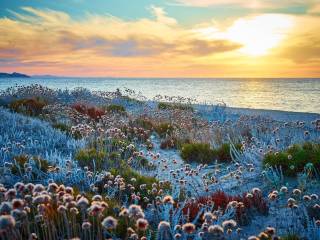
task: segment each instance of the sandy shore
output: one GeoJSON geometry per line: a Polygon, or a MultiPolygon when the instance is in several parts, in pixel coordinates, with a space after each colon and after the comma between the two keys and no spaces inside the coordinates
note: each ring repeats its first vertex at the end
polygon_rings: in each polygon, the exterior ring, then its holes
{"type": "Polygon", "coordinates": [[[227,113],[231,114],[244,115],[258,115],[271,118],[276,120],[283,121],[301,121],[310,122],[317,119],[320,119],[320,114],[314,113],[294,112],[275,110],[259,109],[241,108],[237,108],[227,107],[226,109],[227,113]]]}

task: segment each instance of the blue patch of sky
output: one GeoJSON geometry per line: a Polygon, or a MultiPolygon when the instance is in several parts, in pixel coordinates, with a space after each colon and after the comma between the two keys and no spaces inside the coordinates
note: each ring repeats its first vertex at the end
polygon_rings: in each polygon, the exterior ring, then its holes
{"type": "Polygon", "coordinates": [[[178,20],[179,23],[185,25],[189,25],[214,19],[218,20],[230,17],[240,17],[252,13],[278,13],[303,14],[307,12],[307,7],[302,5],[283,8],[258,9],[254,10],[235,5],[231,5],[204,7],[192,7],[179,5],[175,5],[173,0],[138,0],[136,1],[130,0],[52,0],[0,0],[0,17],[15,17],[7,10],[15,11],[19,13],[23,12],[21,7],[25,6],[43,9],[48,9],[65,12],[75,19],[81,19],[87,14],[105,15],[110,14],[126,20],[134,20],[142,18],[153,18],[152,14],[150,10],[151,5],[163,7],[168,14],[170,16],[178,20]]]}

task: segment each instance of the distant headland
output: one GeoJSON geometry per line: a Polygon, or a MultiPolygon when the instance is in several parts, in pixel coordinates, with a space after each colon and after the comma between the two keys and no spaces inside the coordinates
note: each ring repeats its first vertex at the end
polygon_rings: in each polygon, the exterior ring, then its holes
{"type": "Polygon", "coordinates": [[[29,78],[31,77],[25,74],[14,72],[10,74],[11,73],[6,73],[0,72],[0,78],[29,78]]]}

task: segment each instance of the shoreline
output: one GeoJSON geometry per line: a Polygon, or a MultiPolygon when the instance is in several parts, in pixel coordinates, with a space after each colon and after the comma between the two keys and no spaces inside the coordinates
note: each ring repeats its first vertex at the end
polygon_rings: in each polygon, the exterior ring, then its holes
{"type": "Polygon", "coordinates": [[[251,116],[255,116],[257,115],[265,117],[269,117],[276,120],[285,121],[312,121],[318,119],[320,119],[320,113],[301,112],[287,111],[279,110],[263,109],[243,108],[230,107],[226,107],[226,112],[230,114],[247,115],[251,116]]]}

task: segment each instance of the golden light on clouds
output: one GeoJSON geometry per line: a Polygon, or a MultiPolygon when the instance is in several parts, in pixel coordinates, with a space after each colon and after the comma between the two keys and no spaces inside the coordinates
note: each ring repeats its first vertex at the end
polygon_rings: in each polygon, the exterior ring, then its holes
{"type": "Polygon", "coordinates": [[[264,55],[268,53],[268,51],[275,47],[283,40],[287,37],[288,30],[294,26],[293,20],[290,16],[276,15],[271,14],[267,15],[257,16],[252,18],[246,19],[240,19],[234,22],[234,24],[228,29],[226,33],[227,39],[229,39],[243,44],[243,48],[240,49],[243,53],[256,56],[260,55],[264,55]]]}
{"type": "Polygon", "coordinates": [[[178,20],[168,15],[163,8],[153,6],[149,8],[154,18],[142,18],[134,20],[127,20],[109,15],[97,15],[89,14],[81,19],[74,19],[65,12],[49,10],[42,10],[28,7],[24,9],[25,13],[15,13],[15,18],[0,18],[0,57],[6,59],[3,68],[8,71],[22,71],[32,74],[49,74],[72,75],[131,77],[234,77],[266,77],[285,76],[289,77],[308,76],[320,76],[320,16],[277,14],[258,14],[241,17],[236,17],[223,21],[213,20],[189,26],[179,24],[178,20]]]}

